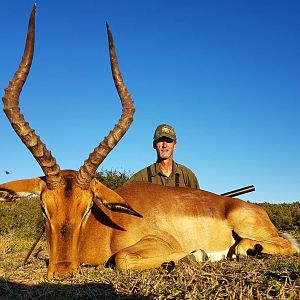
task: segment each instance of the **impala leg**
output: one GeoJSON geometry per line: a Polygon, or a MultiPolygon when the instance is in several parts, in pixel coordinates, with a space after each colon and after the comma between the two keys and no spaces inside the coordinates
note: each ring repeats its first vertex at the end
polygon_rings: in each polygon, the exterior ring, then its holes
{"type": "Polygon", "coordinates": [[[178,247],[174,248],[171,244],[162,239],[155,236],[146,236],[137,243],[118,252],[115,257],[115,263],[117,268],[123,270],[127,270],[131,269],[138,270],[148,269],[158,267],[160,267],[163,263],[173,261],[176,265],[180,259],[190,254],[184,251],[183,251],[178,247]]]}
{"type": "Polygon", "coordinates": [[[298,252],[291,241],[281,236],[276,228],[272,223],[267,214],[261,207],[249,203],[247,207],[233,210],[229,213],[228,218],[233,225],[234,234],[236,234],[238,238],[238,242],[235,248],[235,253],[238,258],[244,257],[248,254],[255,254],[259,253],[272,254],[290,255],[298,252]]]}
{"type": "Polygon", "coordinates": [[[235,253],[237,256],[239,258],[247,256],[249,254],[257,254],[261,253],[270,254],[274,254],[289,255],[297,253],[297,251],[292,245],[289,241],[279,236],[271,240],[265,241],[261,241],[244,238],[238,243],[235,249],[235,253]]]}

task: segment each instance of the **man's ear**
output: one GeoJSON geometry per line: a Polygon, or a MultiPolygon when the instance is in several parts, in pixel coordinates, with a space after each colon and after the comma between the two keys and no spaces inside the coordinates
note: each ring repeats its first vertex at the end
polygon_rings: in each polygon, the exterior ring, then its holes
{"type": "Polygon", "coordinates": [[[94,178],[91,183],[91,189],[94,193],[94,197],[93,201],[100,209],[102,204],[103,205],[112,211],[124,213],[129,214],[140,217],[142,217],[140,214],[130,207],[130,205],[118,194],[98,181],[98,180],[94,178]]]}
{"type": "Polygon", "coordinates": [[[177,143],[178,142],[174,141],[174,152],[176,149],[177,143]]]}

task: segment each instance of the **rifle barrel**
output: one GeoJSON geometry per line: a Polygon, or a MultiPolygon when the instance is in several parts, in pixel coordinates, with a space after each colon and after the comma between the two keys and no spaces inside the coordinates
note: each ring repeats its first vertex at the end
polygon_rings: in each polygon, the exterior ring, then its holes
{"type": "Polygon", "coordinates": [[[233,197],[243,194],[248,193],[254,191],[255,191],[255,189],[254,185],[252,185],[245,187],[241,188],[228,192],[221,194],[221,196],[232,197],[233,197]]]}

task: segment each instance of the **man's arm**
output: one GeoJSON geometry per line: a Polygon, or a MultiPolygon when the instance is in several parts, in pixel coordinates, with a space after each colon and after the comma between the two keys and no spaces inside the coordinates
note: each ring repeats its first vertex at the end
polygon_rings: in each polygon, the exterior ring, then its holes
{"type": "Polygon", "coordinates": [[[183,165],[179,164],[178,165],[179,169],[180,168],[183,175],[185,179],[184,180],[187,188],[188,187],[196,189],[200,189],[200,187],[196,176],[190,169],[183,165]]]}

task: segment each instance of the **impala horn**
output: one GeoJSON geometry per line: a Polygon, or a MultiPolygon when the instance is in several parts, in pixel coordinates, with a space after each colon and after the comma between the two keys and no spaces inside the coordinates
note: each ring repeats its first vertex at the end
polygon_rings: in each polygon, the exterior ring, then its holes
{"type": "Polygon", "coordinates": [[[109,153],[117,144],[128,129],[133,119],[134,110],[135,112],[133,101],[125,85],[120,72],[113,40],[112,34],[108,24],[106,23],[108,38],[110,58],[111,68],[112,73],[114,82],[121,101],[122,107],[122,114],[120,119],[113,129],[94,150],[84,162],[79,171],[76,178],[77,184],[83,189],[87,189],[96,172],[97,168],[106,157],[109,153]]]}
{"type": "Polygon", "coordinates": [[[5,91],[5,94],[3,98],[4,107],[4,111],[11,125],[24,144],[25,144],[41,167],[46,177],[46,184],[49,189],[54,189],[63,184],[63,179],[61,175],[59,166],[56,162],[55,158],[51,155],[51,153],[42,142],[39,137],[26,121],[23,115],[21,114],[19,106],[19,97],[23,86],[29,73],[33,58],[35,33],[35,21],[36,7],[34,4],[31,14],[28,29],[24,53],[20,64],[17,70],[5,91]]]}

